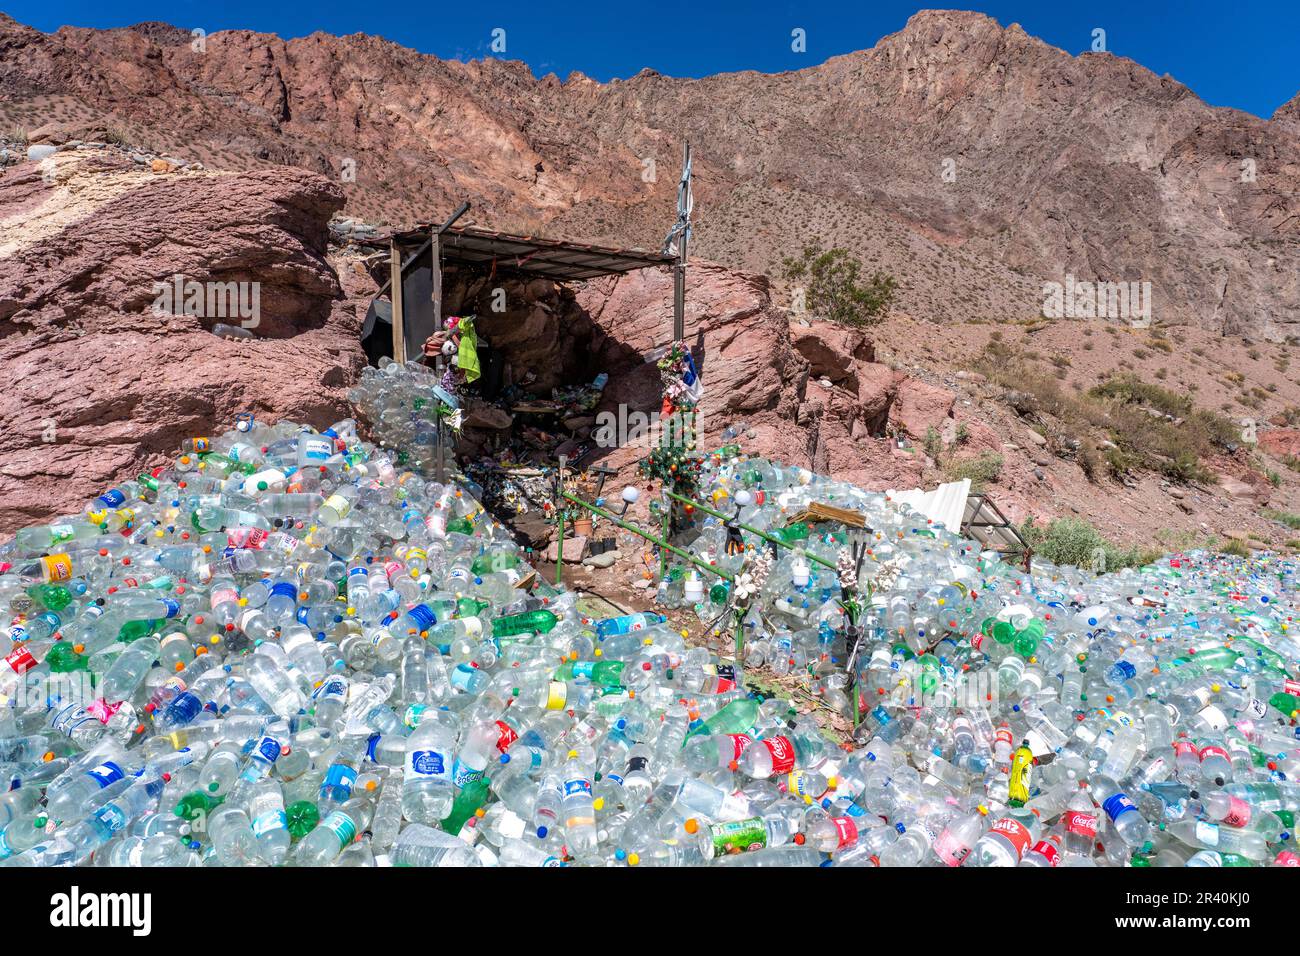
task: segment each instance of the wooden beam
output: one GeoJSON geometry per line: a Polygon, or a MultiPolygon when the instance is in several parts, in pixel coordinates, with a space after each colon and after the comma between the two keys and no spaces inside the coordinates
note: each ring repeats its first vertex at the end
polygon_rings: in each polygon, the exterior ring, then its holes
{"type": "Polygon", "coordinates": [[[441,241],[439,229],[431,228],[429,246],[430,244],[432,287],[432,300],[435,331],[441,331],[443,327],[442,316],[442,278],[441,241]]]}
{"type": "MultiPolygon", "coordinates": [[[[431,227],[429,240],[431,263],[431,293],[434,321],[433,326],[435,334],[443,329],[442,310],[442,272],[440,227],[431,227]]],[[[447,429],[439,417],[436,428],[437,445],[436,450],[435,479],[440,483],[446,483],[446,455],[447,429]]],[[[439,369],[443,368],[443,356],[438,356],[434,361],[435,367],[439,369]]],[[[468,207],[466,203],[456,215],[458,216],[468,207]]]]}
{"type": "Polygon", "coordinates": [[[393,359],[401,364],[406,361],[406,352],[404,332],[402,266],[401,251],[396,241],[390,239],[390,295],[392,306],[392,335],[393,359]]]}

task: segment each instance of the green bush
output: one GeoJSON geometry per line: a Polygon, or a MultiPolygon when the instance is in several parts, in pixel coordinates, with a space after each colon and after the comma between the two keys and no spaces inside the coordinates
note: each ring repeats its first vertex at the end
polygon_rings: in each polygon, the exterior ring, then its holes
{"type": "Polygon", "coordinates": [[[937,463],[940,461],[944,448],[941,435],[937,429],[933,426],[928,426],[923,444],[923,448],[928,456],[937,463]]]}
{"type": "Polygon", "coordinates": [[[1251,551],[1245,542],[1239,539],[1229,539],[1229,540],[1219,546],[1218,551],[1224,554],[1247,558],[1251,557],[1251,551]]]}
{"type": "Polygon", "coordinates": [[[996,453],[986,451],[977,457],[948,461],[945,471],[950,481],[971,480],[972,490],[980,490],[999,477],[1003,464],[1003,457],[996,453]]]}
{"type": "Polygon", "coordinates": [[[1098,530],[1085,520],[1071,517],[1054,519],[1046,526],[1038,525],[1032,517],[1019,528],[1021,535],[1037,554],[1056,564],[1073,565],[1090,570],[1113,571],[1128,567],[1140,567],[1156,561],[1163,554],[1159,550],[1120,546],[1104,538],[1098,530]]]}
{"type": "Polygon", "coordinates": [[[1270,519],[1278,522],[1294,530],[1300,530],[1300,514],[1291,513],[1275,510],[1266,510],[1263,515],[1270,519]]]}
{"type": "Polygon", "coordinates": [[[789,281],[806,282],[806,304],[809,310],[833,322],[860,327],[878,323],[893,300],[897,285],[896,279],[887,274],[878,271],[864,283],[859,283],[860,263],[844,248],[835,248],[825,251],[813,246],[806,246],[799,257],[788,257],[783,260],[784,276],[789,281]]]}

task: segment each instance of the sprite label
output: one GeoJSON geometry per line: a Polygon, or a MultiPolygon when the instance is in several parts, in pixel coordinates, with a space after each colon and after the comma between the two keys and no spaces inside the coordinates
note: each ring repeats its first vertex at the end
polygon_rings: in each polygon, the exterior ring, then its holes
{"type": "Polygon", "coordinates": [[[736,852],[745,852],[762,849],[767,845],[768,834],[764,821],[760,816],[743,820],[713,825],[710,829],[714,859],[736,852]]]}

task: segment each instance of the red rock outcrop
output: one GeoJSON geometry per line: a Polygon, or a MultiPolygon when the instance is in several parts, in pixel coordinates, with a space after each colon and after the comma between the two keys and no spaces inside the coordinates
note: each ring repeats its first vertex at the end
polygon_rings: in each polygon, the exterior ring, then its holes
{"type": "Polygon", "coordinates": [[[1258,432],[1258,443],[1263,450],[1277,458],[1300,458],[1300,429],[1290,428],[1271,428],[1258,432]]]}
{"type": "Polygon", "coordinates": [[[326,222],[343,197],[327,180],[298,171],[268,170],[245,174],[153,174],[109,151],[69,151],[9,170],[0,180],[0,363],[7,385],[0,393],[0,531],[8,531],[76,508],[107,485],[155,465],[188,434],[203,434],[245,412],[325,425],[346,415],[346,390],[363,364],[355,306],[343,297],[334,271],[325,260],[326,222]],[[227,317],[227,324],[252,326],[253,340],[220,338],[209,331],[219,318],[154,314],[155,284],[179,274],[196,282],[256,283],[261,291],[257,318],[227,317]]]}

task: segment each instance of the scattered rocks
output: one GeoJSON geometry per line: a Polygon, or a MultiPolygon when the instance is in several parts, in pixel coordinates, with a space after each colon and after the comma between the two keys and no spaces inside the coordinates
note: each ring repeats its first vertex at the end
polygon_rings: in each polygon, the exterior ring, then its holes
{"type": "MultiPolygon", "coordinates": [[[[588,538],[584,536],[576,536],[564,539],[563,546],[563,563],[581,563],[586,555],[588,544],[588,538]]],[[[558,540],[552,540],[548,546],[546,556],[548,561],[554,563],[560,560],[560,545],[558,540]]]]}
{"type": "Polygon", "coordinates": [[[466,408],[464,420],[465,427],[492,430],[501,430],[508,429],[513,425],[514,417],[502,409],[484,402],[473,402],[466,408]]]}

